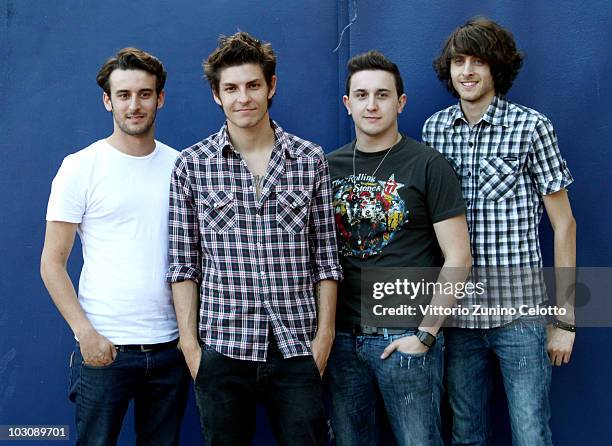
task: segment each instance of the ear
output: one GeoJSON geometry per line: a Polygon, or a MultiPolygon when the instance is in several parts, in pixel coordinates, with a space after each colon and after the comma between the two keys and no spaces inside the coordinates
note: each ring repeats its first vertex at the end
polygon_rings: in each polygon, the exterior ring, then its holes
{"type": "Polygon", "coordinates": [[[211,92],[214,100],[218,105],[222,107],[222,103],[215,89],[211,89],[211,92]]]}
{"type": "Polygon", "coordinates": [[[407,97],[406,94],[402,94],[399,99],[398,102],[398,114],[401,114],[405,106],[407,101],[407,97]]]}
{"type": "Polygon", "coordinates": [[[349,99],[347,95],[343,95],[342,100],[345,107],[347,109],[348,115],[351,115],[351,111],[350,106],[349,99]]]}
{"type": "Polygon", "coordinates": [[[104,92],[102,97],[103,103],[107,111],[112,112],[112,103],[110,97],[106,94],[108,93],[104,92]]]}
{"type": "Polygon", "coordinates": [[[165,102],[165,91],[163,90],[159,92],[159,93],[157,96],[157,109],[161,109],[163,106],[165,102]]]}
{"type": "Polygon", "coordinates": [[[274,95],[276,91],[277,78],[274,74],[271,78],[270,82],[268,95],[268,99],[271,99],[274,95]]]}

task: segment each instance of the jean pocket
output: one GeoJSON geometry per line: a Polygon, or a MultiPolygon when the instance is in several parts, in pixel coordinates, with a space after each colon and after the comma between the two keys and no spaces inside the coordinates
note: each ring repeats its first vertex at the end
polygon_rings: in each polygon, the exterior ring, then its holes
{"type": "Polygon", "coordinates": [[[112,361],[108,364],[107,364],[100,366],[93,365],[86,363],[82,355],[79,355],[81,360],[81,366],[88,369],[97,370],[101,370],[108,369],[116,365],[117,362],[121,353],[120,351],[116,351],[116,355],[113,361],[112,361]]]}

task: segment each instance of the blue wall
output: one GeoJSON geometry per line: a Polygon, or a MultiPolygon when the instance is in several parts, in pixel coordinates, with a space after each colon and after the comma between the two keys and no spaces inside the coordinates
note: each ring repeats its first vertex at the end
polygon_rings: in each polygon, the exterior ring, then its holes
{"type": "MultiPolygon", "coordinates": [[[[73,408],[66,398],[68,357],[73,344],[72,335],[49,298],[37,273],[44,232],[44,219],[50,183],[63,157],[112,132],[112,120],[101,104],[101,92],[95,83],[95,74],[104,59],[126,45],[138,46],[160,57],[169,72],[166,106],[157,116],[157,138],[177,148],[183,148],[215,131],[224,119],[202,78],[201,62],[216,45],[216,37],[242,29],[272,43],[278,54],[278,91],[271,114],[287,130],[322,144],[328,152],[351,138],[351,124],[340,104],[347,58],[372,47],[381,50],[401,66],[409,101],[400,121],[401,130],[418,139],[423,121],[433,112],[448,105],[453,100],[436,79],[430,64],[445,37],[453,28],[475,14],[487,14],[512,30],[527,59],[509,98],[544,112],[554,122],[563,152],[576,179],[570,194],[579,229],[578,262],[585,266],[609,266],[612,243],[609,233],[612,216],[607,196],[612,190],[607,180],[612,170],[606,154],[612,141],[612,117],[609,111],[612,44],[610,24],[612,5],[609,1],[587,0],[581,3],[516,0],[482,2],[428,1],[274,1],[270,0],[110,1],[100,2],[1,0],[0,9],[0,175],[0,424],[72,424],[73,408]],[[339,52],[333,53],[341,30],[356,13],[357,20],[344,36],[339,52]]],[[[556,445],[604,444],[610,433],[608,368],[612,366],[612,329],[581,329],[571,364],[553,372],[553,430],[556,445]]],[[[184,443],[195,444],[199,429],[195,407],[191,400],[183,430],[184,443]]],[[[509,445],[507,420],[501,401],[497,401],[498,444],[509,445]]],[[[552,241],[549,225],[543,221],[542,235],[546,261],[551,263],[552,241]]],[[[270,444],[271,436],[263,418],[258,425],[258,445],[270,444]]],[[[121,444],[133,444],[131,417],[127,420],[121,444]]],[[[71,259],[71,277],[78,277],[80,258],[77,248],[71,259]]]]}

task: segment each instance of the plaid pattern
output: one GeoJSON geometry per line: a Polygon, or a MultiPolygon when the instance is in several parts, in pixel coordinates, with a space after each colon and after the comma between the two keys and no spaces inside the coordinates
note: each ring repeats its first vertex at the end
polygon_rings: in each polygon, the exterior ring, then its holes
{"type": "MultiPolygon", "coordinates": [[[[468,210],[467,215],[474,267],[524,267],[537,269],[542,266],[538,229],[543,210],[542,196],[556,192],[572,183],[573,178],[559,152],[556,135],[550,121],[538,112],[496,96],[479,122],[470,129],[458,103],[434,114],[425,122],[422,134],[423,142],[441,152],[448,160],[458,175],[468,210]]],[[[500,288],[499,296],[489,296],[488,305],[517,306],[524,304],[531,306],[544,301],[543,286],[533,286],[511,297],[500,288]]],[[[463,325],[474,328],[486,328],[500,326],[519,316],[495,316],[466,321],[463,325]]]]}
{"type": "Polygon", "coordinates": [[[261,198],[257,200],[252,176],[239,154],[231,145],[226,125],[217,133],[185,150],[178,156],[171,180],[169,223],[169,249],[170,265],[167,277],[168,282],[191,280],[200,283],[200,312],[199,333],[202,341],[224,355],[241,360],[265,361],[269,330],[273,331],[284,358],[310,354],[310,342],[316,332],[316,308],[313,292],[313,284],[325,279],[341,280],[331,200],[331,188],[327,162],[321,147],[283,131],[276,123],[272,122],[276,141],[262,189],[261,198]]]}

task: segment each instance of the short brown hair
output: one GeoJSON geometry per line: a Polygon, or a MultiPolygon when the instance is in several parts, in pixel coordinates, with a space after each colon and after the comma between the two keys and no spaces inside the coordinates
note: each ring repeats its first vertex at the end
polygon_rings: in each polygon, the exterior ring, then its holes
{"type": "Polygon", "coordinates": [[[433,62],[433,66],[438,78],[444,83],[446,87],[454,96],[459,97],[454,88],[450,74],[450,65],[452,58],[459,54],[475,56],[487,62],[490,68],[496,94],[505,95],[511,87],[522,66],[523,56],[516,46],[515,40],[511,33],[495,22],[485,17],[475,17],[453,31],[446,41],[440,54],[433,62]]]}
{"type": "Polygon", "coordinates": [[[275,74],[276,62],[276,57],[274,52],[270,43],[261,41],[255,38],[246,32],[240,31],[231,36],[220,36],[218,46],[208,57],[203,63],[204,73],[214,93],[218,93],[220,80],[220,71],[228,67],[251,63],[259,65],[262,69],[266,83],[270,88],[272,79],[275,74]]]}
{"type": "Polygon", "coordinates": [[[375,50],[370,50],[368,52],[356,55],[349,60],[347,64],[348,72],[346,83],[346,95],[349,96],[351,79],[354,74],[360,71],[371,70],[381,70],[391,73],[394,77],[395,85],[398,98],[404,94],[404,90],[402,78],[399,70],[396,64],[392,62],[381,53],[375,50]]]}
{"type": "Polygon", "coordinates": [[[146,52],[133,47],[127,47],[120,50],[117,54],[106,61],[97,74],[96,81],[106,94],[110,96],[110,90],[109,79],[112,72],[117,69],[126,70],[142,70],[156,76],[156,93],[158,94],[163,90],[167,75],[162,63],[157,58],[146,52]]]}

